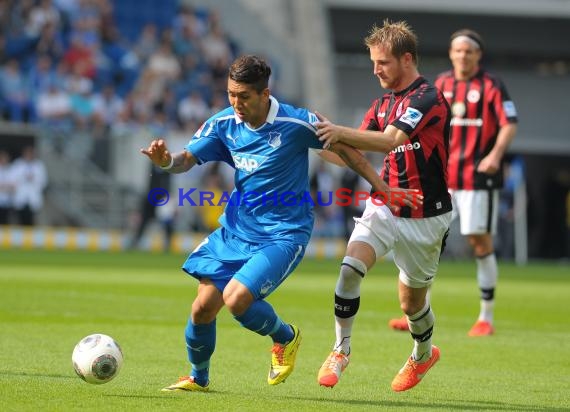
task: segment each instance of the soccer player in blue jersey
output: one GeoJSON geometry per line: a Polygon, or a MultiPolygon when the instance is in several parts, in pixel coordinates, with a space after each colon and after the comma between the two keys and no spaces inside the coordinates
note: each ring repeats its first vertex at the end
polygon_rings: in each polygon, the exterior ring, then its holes
{"type": "MultiPolygon", "coordinates": [[[[308,150],[323,148],[316,135],[316,116],[307,110],[280,103],[270,93],[268,86],[271,69],[262,59],[250,55],[237,58],[230,67],[227,86],[230,106],[208,119],[181,152],[171,154],[162,138],[152,141],[149,148],[140,150],[155,164],[173,173],[186,172],[195,165],[213,161],[223,161],[235,168],[235,188],[220,219],[221,227],[209,235],[189,256],[182,269],[199,281],[198,290],[185,331],[185,337],[191,369],[190,375],[163,389],[167,391],[208,391],[210,359],[216,347],[216,315],[225,305],[242,326],[262,336],[269,335],[273,341],[272,356],[268,379],[270,385],[280,384],[292,373],[301,338],[299,328],[283,321],[265,299],[288,277],[301,260],[310,237],[313,224],[312,204],[304,197],[308,191],[308,150]]],[[[370,182],[375,190],[388,193],[389,189],[361,153],[346,144],[339,143],[329,149],[370,182]]]]}

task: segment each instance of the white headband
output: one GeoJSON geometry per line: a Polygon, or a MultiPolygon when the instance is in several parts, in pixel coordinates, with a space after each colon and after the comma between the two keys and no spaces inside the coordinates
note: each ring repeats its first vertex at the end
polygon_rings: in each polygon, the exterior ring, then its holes
{"type": "Polygon", "coordinates": [[[479,43],[470,37],[469,37],[465,35],[461,35],[454,38],[451,43],[453,46],[453,43],[457,41],[461,41],[469,43],[472,46],[478,49],[481,49],[481,47],[479,43]]]}
{"type": "Polygon", "coordinates": [[[471,38],[471,37],[463,35],[462,36],[458,36],[451,41],[451,44],[455,43],[455,41],[465,41],[477,49],[481,49],[481,45],[471,38]]]}

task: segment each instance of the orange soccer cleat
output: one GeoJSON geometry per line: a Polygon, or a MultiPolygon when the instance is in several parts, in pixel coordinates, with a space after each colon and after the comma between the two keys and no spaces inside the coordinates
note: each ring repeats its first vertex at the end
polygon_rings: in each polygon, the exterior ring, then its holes
{"type": "Polygon", "coordinates": [[[407,322],[407,318],[405,315],[400,318],[391,319],[389,322],[389,327],[395,330],[405,331],[409,331],[408,320],[407,322]]]}
{"type": "Polygon", "coordinates": [[[432,356],[426,363],[419,363],[414,361],[411,356],[393,380],[391,385],[393,390],[398,392],[407,390],[412,388],[418,384],[428,371],[440,358],[440,350],[436,346],[432,346],[432,356]]]}
{"type": "Polygon", "coordinates": [[[478,320],[473,326],[468,333],[468,336],[474,337],[481,336],[489,336],[493,334],[494,334],[494,328],[490,322],[485,321],[481,320],[478,320]]]}
{"type": "Polygon", "coordinates": [[[342,372],[345,370],[349,363],[349,356],[341,352],[332,351],[329,355],[321,367],[318,374],[318,383],[322,386],[333,388],[337,384],[340,378],[342,372]]]}

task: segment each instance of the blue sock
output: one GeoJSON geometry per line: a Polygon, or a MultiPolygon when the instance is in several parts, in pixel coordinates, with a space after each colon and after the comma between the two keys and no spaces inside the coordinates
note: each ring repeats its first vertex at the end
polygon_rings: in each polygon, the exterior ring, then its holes
{"type": "Polygon", "coordinates": [[[244,327],[263,336],[270,335],[275,342],[284,344],[292,340],[294,336],[292,329],[289,325],[285,323],[279,318],[270,304],[263,300],[256,300],[242,315],[233,317],[244,327]]]}
{"type": "Polygon", "coordinates": [[[196,382],[203,387],[208,383],[209,377],[209,371],[210,359],[214,351],[216,342],[216,319],[208,324],[193,324],[190,317],[185,330],[185,335],[188,357],[192,367],[190,375],[194,377],[196,382]]]}

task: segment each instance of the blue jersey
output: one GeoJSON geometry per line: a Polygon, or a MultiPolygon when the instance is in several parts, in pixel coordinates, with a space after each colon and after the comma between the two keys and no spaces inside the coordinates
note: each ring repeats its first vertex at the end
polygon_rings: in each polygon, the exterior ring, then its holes
{"type": "Polygon", "coordinates": [[[227,108],[208,119],[196,133],[185,148],[197,159],[198,165],[210,161],[223,161],[235,168],[235,188],[226,204],[225,210],[219,220],[220,224],[237,237],[254,242],[266,242],[272,239],[290,240],[298,244],[307,244],[313,227],[313,203],[309,195],[308,162],[308,152],[309,148],[322,149],[322,144],[316,136],[316,129],[313,125],[317,120],[316,116],[307,110],[280,103],[272,95],[270,109],[265,123],[257,129],[252,129],[236,116],[232,107],[227,108]]]}

